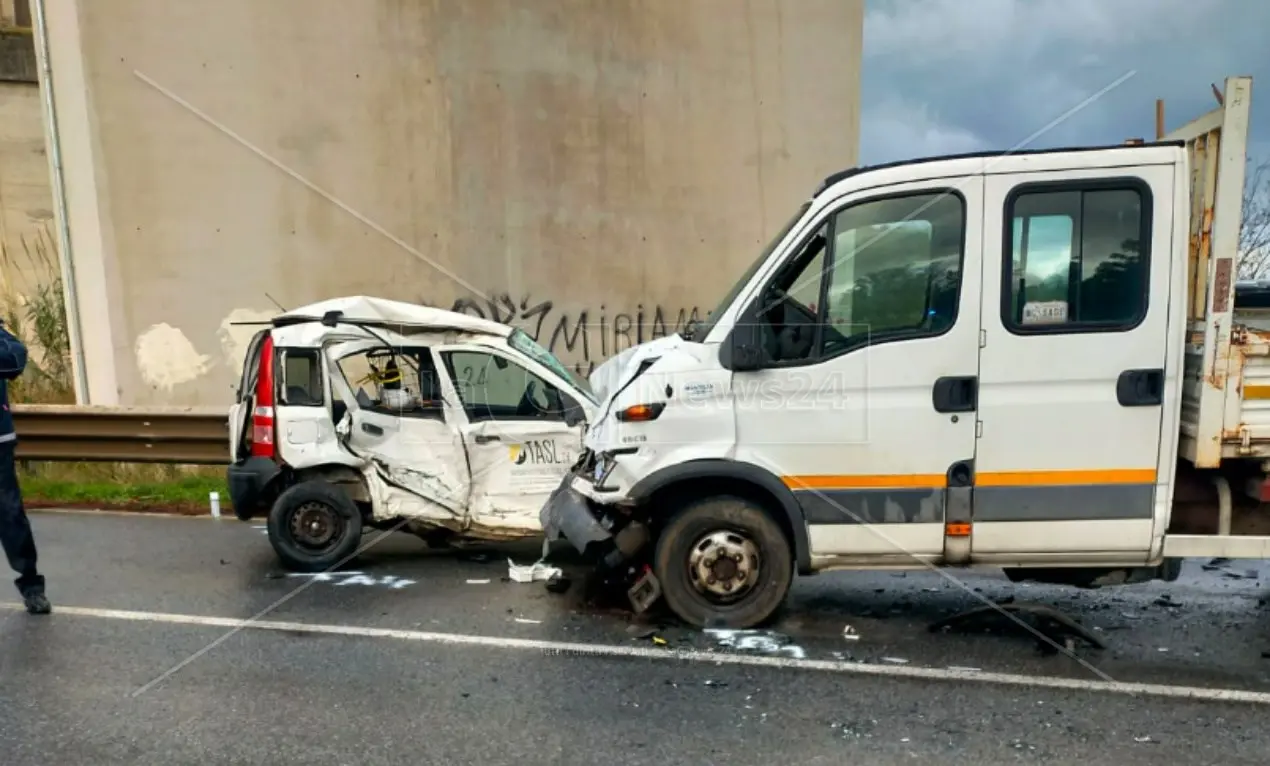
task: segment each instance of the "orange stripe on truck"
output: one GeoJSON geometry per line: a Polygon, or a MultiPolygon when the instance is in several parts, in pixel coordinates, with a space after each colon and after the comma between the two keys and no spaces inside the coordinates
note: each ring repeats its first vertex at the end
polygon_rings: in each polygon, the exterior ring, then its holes
{"type": "MultiPolygon", "coordinates": [[[[1156,468],[1146,469],[1098,469],[1031,471],[987,472],[976,474],[974,485],[978,487],[1053,486],[1137,484],[1155,484],[1157,475],[1156,468]]],[[[782,481],[792,490],[914,489],[941,489],[947,486],[946,476],[941,474],[884,474],[880,475],[794,475],[782,477],[782,481]]]]}
{"type": "Polygon", "coordinates": [[[975,485],[997,487],[1028,486],[1114,485],[1119,484],[1155,484],[1157,475],[1156,469],[1099,469],[993,472],[978,473],[975,478],[975,485]]]}
{"type": "Polygon", "coordinates": [[[902,474],[900,475],[820,475],[786,476],[781,478],[789,488],[797,490],[901,489],[933,489],[946,487],[946,477],[941,474],[902,474]]]}

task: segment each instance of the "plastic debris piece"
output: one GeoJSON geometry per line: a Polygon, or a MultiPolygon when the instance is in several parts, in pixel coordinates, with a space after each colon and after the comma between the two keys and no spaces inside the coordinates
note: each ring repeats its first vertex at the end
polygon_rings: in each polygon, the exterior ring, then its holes
{"type": "Polygon", "coordinates": [[[860,639],[860,636],[852,626],[848,624],[849,625],[844,626],[843,635],[844,640],[852,641],[856,641],[860,639]]]}
{"type": "Polygon", "coordinates": [[[658,636],[653,635],[652,638],[652,642],[656,645],[661,646],[665,646],[669,643],[664,639],[658,636]]]}
{"type": "Polygon", "coordinates": [[[508,576],[513,582],[526,583],[549,580],[553,577],[559,577],[563,575],[562,569],[547,564],[541,559],[531,565],[517,565],[509,557],[508,561],[509,569],[508,576]]]}
{"type": "Polygon", "coordinates": [[[893,657],[884,657],[881,659],[885,662],[893,664],[907,664],[910,662],[906,659],[893,657]]]}
{"type": "Polygon", "coordinates": [[[488,584],[491,582],[490,579],[468,579],[465,584],[488,584]]]}
{"type": "Polygon", "coordinates": [[[541,624],[541,620],[516,617],[515,622],[523,624],[541,624]]]}

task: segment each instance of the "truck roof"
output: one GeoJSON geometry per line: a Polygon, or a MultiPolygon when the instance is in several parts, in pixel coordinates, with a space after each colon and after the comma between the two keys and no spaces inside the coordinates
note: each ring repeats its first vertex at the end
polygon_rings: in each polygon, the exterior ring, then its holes
{"type": "Polygon", "coordinates": [[[842,170],[829,175],[823,181],[812,197],[817,197],[833,185],[862,174],[942,162],[950,162],[962,160],[991,159],[999,160],[1009,157],[1024,158],[1049,155],[1132,150],[1136,151],[1155,150],[1161,148],[1185,148],[1185,140],[1171,140],[1139,143],[1034,149],[997,150],[966,153],[929,156],[873,165],[858,166],[842,170]]]}

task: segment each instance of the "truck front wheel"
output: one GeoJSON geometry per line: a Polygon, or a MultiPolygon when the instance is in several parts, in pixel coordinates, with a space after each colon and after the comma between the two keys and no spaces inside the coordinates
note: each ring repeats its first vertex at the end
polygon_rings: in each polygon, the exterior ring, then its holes
{"type": "Polygon", "coordinates": [[[793,566],[790,543],[780,527],[760,505],[741,497],[717,496],[691,502],[677,513],[662,531],[657,540],[653,566],[667,604],[680,619],[698,628],[712,627],[742,629],[758,626],[768,620],[783,603],[792,582],[793,566]]]}

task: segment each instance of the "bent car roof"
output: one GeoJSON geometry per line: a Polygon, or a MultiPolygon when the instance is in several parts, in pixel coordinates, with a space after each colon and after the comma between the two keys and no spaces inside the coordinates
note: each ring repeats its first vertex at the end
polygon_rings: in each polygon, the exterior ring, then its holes
{"type": "Polygon", "coordinates": [[[366,296],[346,296],[318,302],[287,311],[275,317],[272,323],[278,327],[306,322],[319,321],[329,312],[340,312],[342,321],[400,328],[454,330],[507,337],[514,329],[510,326],[482,318],[437,308],[366,296]]]}

